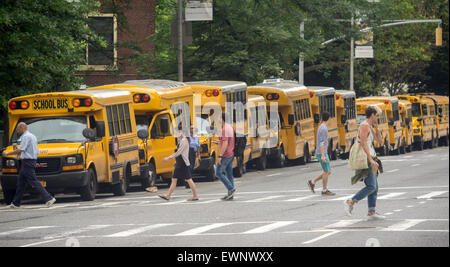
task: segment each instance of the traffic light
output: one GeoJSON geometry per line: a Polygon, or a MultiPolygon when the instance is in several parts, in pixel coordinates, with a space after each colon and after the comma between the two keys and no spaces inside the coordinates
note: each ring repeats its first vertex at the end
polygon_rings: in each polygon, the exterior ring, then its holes
{"type": "Polygon", "coordinates": [[[440,26],[439,25],[436,29],[436,46],[442,46],[442,27],[440,26]]]}

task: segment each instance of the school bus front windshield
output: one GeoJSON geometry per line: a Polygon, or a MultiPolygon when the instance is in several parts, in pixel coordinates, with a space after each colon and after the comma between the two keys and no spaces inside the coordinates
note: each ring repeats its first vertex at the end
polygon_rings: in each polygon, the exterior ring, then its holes
{"type": "MultiPolygon", "coordinates": [[[[28,118],[21,119],[19,122],[25,122],[28,126],[28,130],[36,136],[38,144],[59,143],[80,143],[86,140],[82,133],[82,132],[87,126],[87,118],[84,116],[66,116],[64,117],[50,117],[28,118]]],[[[18,139],[17,132],[17,126],[11,137],[11,144],[16,143],[18,139]]]]}

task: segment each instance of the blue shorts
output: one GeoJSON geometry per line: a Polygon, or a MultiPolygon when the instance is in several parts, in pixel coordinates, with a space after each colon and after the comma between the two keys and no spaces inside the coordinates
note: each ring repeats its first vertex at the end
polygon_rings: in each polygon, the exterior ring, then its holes
{"type": "Polygon", "coordinates": [[[330,161],[328,154],[325,154],[325,156],[326,162],[324,162],[323,163],[321,154],[317,154],[316,157],[321,165],[324,172],[329,172],[331,170],[330,161]]]}

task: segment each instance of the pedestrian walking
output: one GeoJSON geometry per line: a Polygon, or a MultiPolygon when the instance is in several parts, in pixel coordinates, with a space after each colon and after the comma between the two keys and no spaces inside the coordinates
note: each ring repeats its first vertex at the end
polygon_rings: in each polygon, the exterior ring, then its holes
{"type": "MultiPolygon", "coordinates": [[[[351,216],[355,204],[367,197],[368,201],[368,214],[367,216],[368,220],[381,220],[386,218],[376,213],[376,205],[378,189],[378,170],[381,166],[381,162],[376,157],[376,152],[373,144],[374,140],[382,144],[382,134],[378,127],[378,119],[381,114],[381,110],[373,106],[368,106],[365,113],[366,117],[366,120],[360,124],[360,127],[358,133],[358,140],[367,157],[368,163],[368,169],[366,170],[357,171],[355,176],[364,179],[365,186],[350,199],[344,201],[344,208],[348,216],[351,216]],[[366,173],[363,175],[360,173],[366,173]]],[[[352,178],[352,183],[354,183],[356,179],[352,178]]]]}
{"type": "Polygon", "coordinates": [[[217,164],[216,175],[222,182],[224,184],[228,191],[227,195],[222,198],[222,200],[231,200],[234,198],[234,194],[236,190],[234,183],[233,170],[234,149],[235,145],[235,141],[234,130],[232,126],[226,122],[225,117],[225,112],[222,115],[222,130],[220,140],[214,142],[219,144],[219,152],[220,150],[219,160],[217,164]]]}
{"type": "Polygon", "coordinates": [[[158,196],[166,200],[170,200],[171,196],[174,191],[177,184],[178,179],[182,179],[186,181],[189,185],[193,193],[193,197],[188,199],[188,201],[195,201],[199,200],[195,184],[192,179],[192,174],[190,166],[189,156],[190,138],[185,135],[182,130],[182,123],[180,123],[178,127],[178,134],[179,146],[176,152],[170,156],[163,159],[164,162],[166,162],[170,159],[176,158],[175,168],[168,193],[165,195],[160,195],[158,196]]]}
{"type": "Polygon", "coordinates": [[[51,207],[56,201],[56,199],[50,195],[37,178],[35,172],[36,164],[39,152],[36,137],[28,131],[27,123],[21,122],[17,124],[17,133],[20,137],[21,140],[19,148],[15,148],[12,152],[2,152],[3,157],[14,155],[19,155],[20,161],[20,169],[17,181],[16,191],[12,201],[8,207],[11,209],[16,209],[20,208],[22,198],[28,185],[37,190],[41,195],[47,207],[51,207]]]}
{"type": "Polygon", "coordinates": [[[317,139],[316,137],[317,142],[316,149],[315,153],[316,157],[321,165],[323,172],[318,176],[312,180],[308,180],[308,185],[311,191],[315,194],[315,184],[320,180],[322,180],[323,188],[322,192],[322,196],[333,196],[336,194],[328,190],[328,178],[331,173],[331,169],[329,156],[327,150],[328,152],[328,124],[330,116],[330,112],[325,111],[321,114],[322,118],[322,122],[319,127],[317,133],[317,139]]]}
{"type": "MultiPolygon", "coordinates": [[[[189,153],[189,157],[191,174],[193,174],[195,169],[197,154],[198,154],[198,150],[200,146],[199,138],[196,133],[195,130],[194,126],[191,126],[190,129],[190,135],[189,140],[190,138],[189,153]]],[[[189,186],[186,182],[185,187],[188,188],[189,188],[189,186]]]]}

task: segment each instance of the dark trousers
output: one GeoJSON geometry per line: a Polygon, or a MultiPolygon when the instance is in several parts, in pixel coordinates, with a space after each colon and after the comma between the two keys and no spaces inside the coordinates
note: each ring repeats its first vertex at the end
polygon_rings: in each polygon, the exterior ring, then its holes
{"type": "Polygon", "coordinates": [[[36,176],[35,171],[36,164],[36,160],[25,159],[21,161],[21,166],[17,180],[16,191],[12,203],[16,206],[20,206],[21,200],[26,189],[28,185],[32,187],[38,191],[41,195],[45,203],[53,198],[46,190],[39,181],[36,176]]]}

